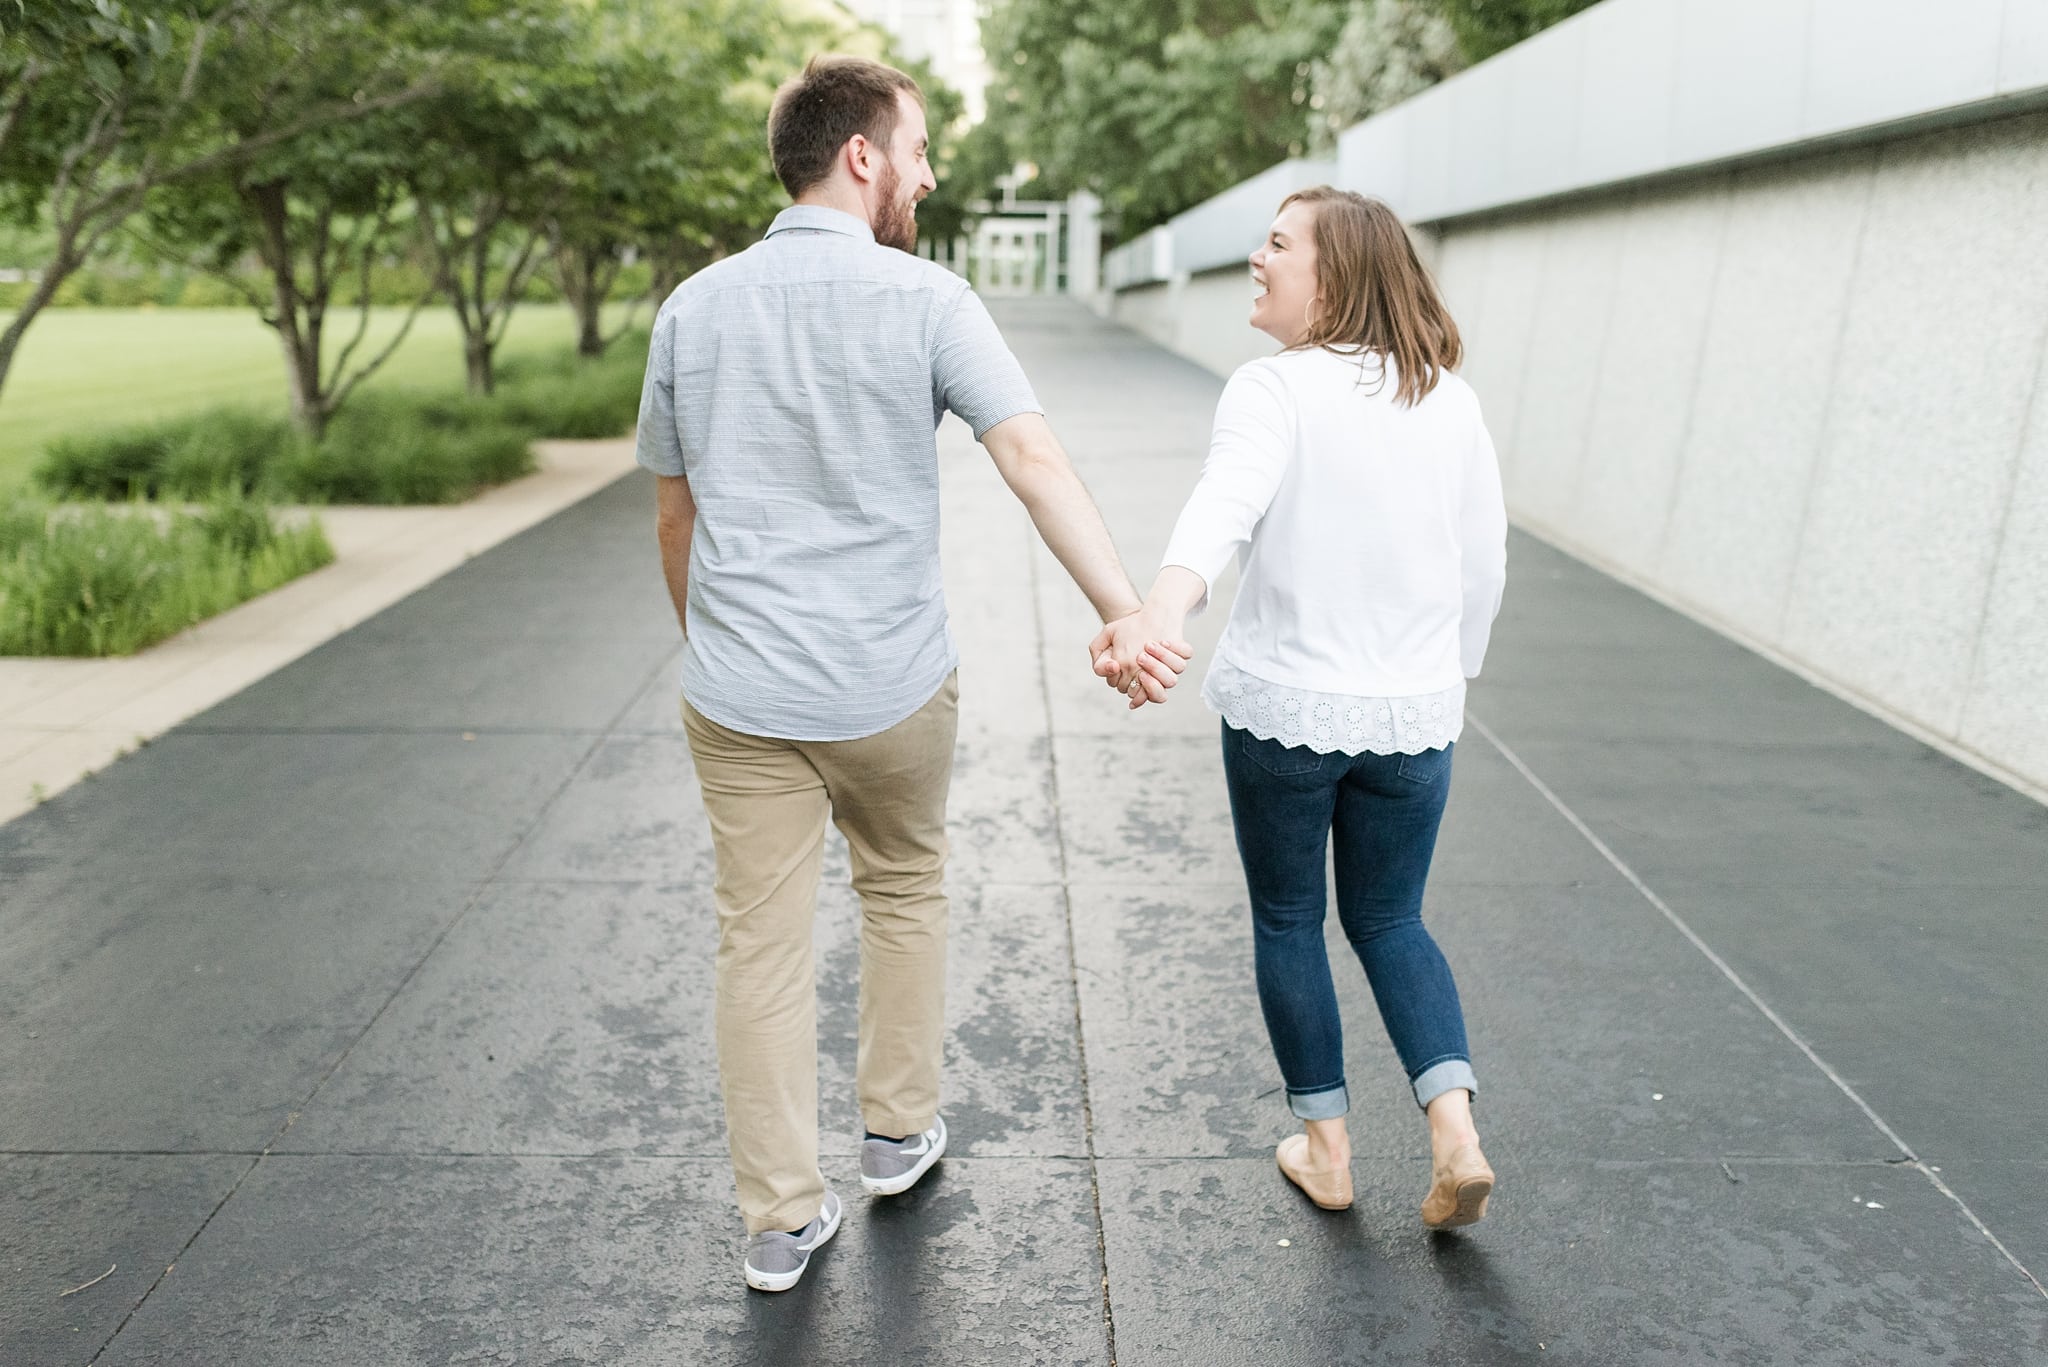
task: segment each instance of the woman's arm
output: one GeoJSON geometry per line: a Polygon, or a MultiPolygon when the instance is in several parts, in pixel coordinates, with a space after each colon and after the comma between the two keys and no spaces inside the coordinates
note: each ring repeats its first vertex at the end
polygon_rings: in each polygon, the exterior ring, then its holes
{"type": "Polygon", "coordinates": [[[1159,701],[1192,652],[1183,639],[1185,620],[1206,605],[1210,585],[1253,534],[1273,500],[1292,458],[1295,432],[1293,405],[1282,378],[1267,365],[1244,366],[1231,378],[1218,405],[1210,446],[1199,482],[1179,516],[1158,577],[1140,613],[1106,627],[1093,644],[1097,672],[1113,685],[1134,681],[1151,701],[1159,701]]]}
{"type": "Polygon", "coordinates": [[[1470,679],[1479,675],[1490,637],[1491,626],[1499,610],[1505,585],[1507,520],[1497,455],[1483,423],[1475,417],[1475,432],[1463,486],[1461,537],[1463,608],[1461,620],[1461,659],[1463,674],[1470,679]]]}
{"type": "Polygon", "coordinates": [[[1280,376],[1269,366],[1257,364],[1241,368],[1228,384],[1218,405],[1210,446],[1200,480],[1180,514],[1161,565],[1189,570],[1202,581],[1203,589],[1189,609],[1191,614],[1206,605],[1208,588],[1238,552],[1247,545],[1272,502],[1292,458],[1295,434],[1293,403],[1280,376]]]}

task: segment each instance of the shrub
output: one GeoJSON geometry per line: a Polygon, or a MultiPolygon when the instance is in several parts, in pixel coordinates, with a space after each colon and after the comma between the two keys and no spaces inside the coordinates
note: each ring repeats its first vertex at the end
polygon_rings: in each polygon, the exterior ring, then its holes
{"type": "Polygon", "coordinates": [[[597,438],[628,434],[635,423],[646,349],[621,338],[601,359],[583,359],[566,350],[555,356],[507,361],[496,396],[478,399],[462,391],[363,390],[352,397],[314,445],[282,417],[227,407],[149,424],[65,436],[49,442],[33,473],[36,483],[53,497],[122,500],[136,497],[195,499],[223,489],[293,501],[386,504],[449,503],[533,470],[530,442],[534,437],[597,438]]]}
{"type": "Polygon", "coordinates": [[[152,496],[159,492],[162,472],[171,447],[183,440],[194,419],[181,419],[53,438],[34,470],[34,480],[54,495],[116,500],[137,496],[152,496]]]}
{"type": "Polygon", "coordinates": [[[268,466],[283,452],[304,441],[288,420],[237,408],[211,409],[176,427],[172,439],[167,442],[154,493],[190,498],[227,488],[247,495],[263,485],[268,466]]]}
{"type": "Polygon", "coordinates": [[[506,364],[495,397],[508,417],[529,427],[538,436],[579,439],[614,437],[631,432],[636,421],[646,356],[644,341],[635,347],[622,337],[601,358],[582,358],[569,351],[547,359],[526,358],[506,364]]]}
{"type": "Polygon", "coordinates": [[[300,440],[287,420],[241,409],[223,408],[153,423],[61,437],[50,441],[34,472],[35,482],[54,496],[121,500],[138,496],[199,498],[225,486],[247,494],[260,486],[267,467],[281,451],[300,440]]]}
{"type": "Polygon", "coordinates": [[[359,395],[336,416],[319,446],[298,442],[273,463],[271,487],[281,497],[302,501],[381,504],[425,504],[457,502],[484,488],[530,472],[534,467],[528,430],[505,421],[489,400],[475,400],[463,395],[417,395],[402,393],[372,393],[359,395]]]}
{"type": "Polygon", "coordinates": [[[235,493],[223,491],[198,512],[157,517],[148,508],[56,507],[20,499],[0,517],[0,655],[107,656],[131,653],[332,561],[333,551],[318,523],[280,529],[263,506],[235,493]]]}
{"type": "Polygon", "coordinates": [[[259,277],[246,275],[242,277],[244,288],[239,290],[235,284],[216,275],[203,273],[185,276],[174,298],[166,299],[166,305],[187,308],[248,307],[248,296],[245,290],[254,290],[260,297],[266,289],[266,282],[259,277]]]}

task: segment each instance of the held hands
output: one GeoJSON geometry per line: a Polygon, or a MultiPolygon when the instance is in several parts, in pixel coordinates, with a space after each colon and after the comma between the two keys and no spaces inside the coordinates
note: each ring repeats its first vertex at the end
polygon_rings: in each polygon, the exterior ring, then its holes
{"type": "Polygon", "coordinates": [[[1176,615],[1149,604],[1137,611],[1109,622],[1089,645],[1093,671],[1111,687],[1129,696],[1132,711],[1149,702],[1162,704],[1193,656],[1192,646],[1182,638],[1182,623],[1176,615]]]}

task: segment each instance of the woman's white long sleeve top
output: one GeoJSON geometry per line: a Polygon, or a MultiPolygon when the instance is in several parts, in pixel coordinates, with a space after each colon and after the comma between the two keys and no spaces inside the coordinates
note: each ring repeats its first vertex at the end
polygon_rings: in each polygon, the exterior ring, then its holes
{"type": "Polygon", "coordinates": [[[1471,387],[1449,372],[1413,407],[1398,404],[1393,366],[1374,355],[1313,349],[1261,359],[1239,367],[1224,390],[1200,481],[1177,521],[1163,564],[1187,567],[1211,587],[1234,555],[1243,570],[1235,604],[1205,682],[1204,698],[1236,727],[1321,751],[1413,753],[1447,744],[1461,732],[1465,680],[1479,674],[1505,583],[1506,514],[1496,456],[1471,387]]]}

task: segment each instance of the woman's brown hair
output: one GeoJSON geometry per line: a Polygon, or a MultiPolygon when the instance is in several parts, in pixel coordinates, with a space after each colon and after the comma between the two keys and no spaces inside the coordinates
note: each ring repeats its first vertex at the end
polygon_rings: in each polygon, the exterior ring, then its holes
{"type": "Polygon", "coordinates": [[[1318,302],[1305,335],[1288,350],[1320,347],[1337,351],[1363,350],[1391,358],[1398,377],[1396,401],[1412,407],[1433,389],[1442,373],[1462,363],[1461,337],[1429,272],[1419,258],[1400,218],[1381,200],[1323,185],[1292,193],[1279,207],[1301,202],[1315,207],[1313,234],[1317,257],[1318,302]]]}

